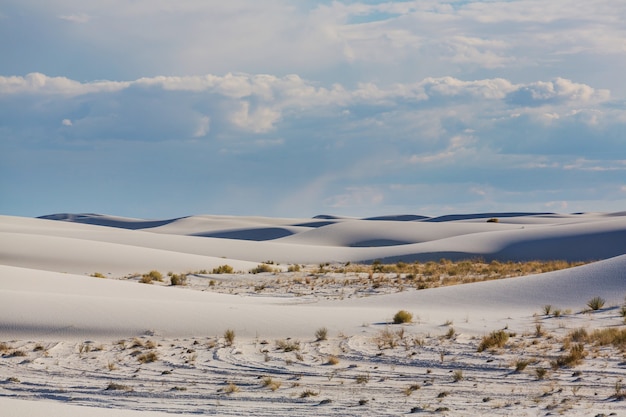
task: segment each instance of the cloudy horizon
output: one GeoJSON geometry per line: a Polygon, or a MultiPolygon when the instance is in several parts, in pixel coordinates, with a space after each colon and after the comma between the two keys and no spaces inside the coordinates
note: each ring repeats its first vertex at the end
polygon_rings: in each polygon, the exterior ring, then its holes
{"type": "Polygon", "coordinates": [[[427,215],[475,212],[533,211],[542,212],[624,211],[626,206],[626,86],[622,81],[626,63],[626,6],[607,0],[584,3],[566,0],[460,1],[234,1],[226,3],[199,1],[98,1],[56,0],[46,3],[9,0],[0,6],[0,36],[5,39],[0,48],[0,214],[36,216],[60,212],[94,212],[134,217],[162,218],[196,214],[220,214],[307,217],[319,214],[366,216],[409,213],[427,215]]]}

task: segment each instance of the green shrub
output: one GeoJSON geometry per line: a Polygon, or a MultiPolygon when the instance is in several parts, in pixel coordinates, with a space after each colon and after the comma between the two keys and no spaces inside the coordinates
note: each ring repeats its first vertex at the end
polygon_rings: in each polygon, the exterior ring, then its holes
{"type": "Polygon", "coordinates": [[[413,317],[411,313],[404,310],[400,310],[394,315],[393,319],[393,323],[396,324],[410,323],[412,321],[413,317]]]}

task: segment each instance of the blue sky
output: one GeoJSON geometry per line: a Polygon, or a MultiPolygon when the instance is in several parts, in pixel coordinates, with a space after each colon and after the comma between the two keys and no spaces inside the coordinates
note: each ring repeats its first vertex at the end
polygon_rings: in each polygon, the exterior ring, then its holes
{"type": "Polygon", "coordinates": [[[0,5],[0,171],[0,214],[34,216],[60,212],[93,212],[148,218],[162,218],[196,214],[220,214],[306,217],[321,214],[360,216],[409,213],[429,215],[493,211],[625,211],[626,205],[626,3],[612,0],[406,1],[338,1],[234,0],[226,2],[199,0],[84,1],[80,0],[4,0],[0,5]]]}

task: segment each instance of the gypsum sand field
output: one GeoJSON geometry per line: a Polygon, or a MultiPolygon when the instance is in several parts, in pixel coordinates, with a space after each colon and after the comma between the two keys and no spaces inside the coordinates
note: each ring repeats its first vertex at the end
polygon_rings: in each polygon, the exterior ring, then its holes
{"type": "Polygon", "coordinates": [[[242,290],[238,296],[124,281],[96,279],[13,267],[0,267],[3,276],[2,311],[3,350],[0,398],[4,410],[36,416],[35,403],[17,399],[39,399],[51,406],[37,415],[86,413],[78,404],[90,406],[90,413],[103,409],[124,415],[135,410],[141,415],[159,415],[160,411],[219,415],[339,415],[396,415],[414,412],[456,415],[541,415],[560,412],[569,415],[606,415],[623,410],[621,383],[623,368],[619,335],[601,345],[594,329],[621,329],[622,317],[624,256],[564,271],[519,278],[418,291],[408,286],[403,290],[383,282],[394,294],[369,296],[361,291],[353,291],[354,297],[324,299],[294,293],[242,290]],[[501,330],[509,337],[503,347],[478,351],[484,337],[501,330]],[[594,294],[608,299],[604,307],[596,311],[581,313],[594,294]],[[412,324],[392,324],[394,313],[402,308],[413,313],[412,324]],[[315,341],[321,328],[327,328],[327,340],[315,341]],[[226,330],[233,330],[233,345],[228,345],[226,330]],[[579,365],[570,359],[585,356],[579,365]]]}

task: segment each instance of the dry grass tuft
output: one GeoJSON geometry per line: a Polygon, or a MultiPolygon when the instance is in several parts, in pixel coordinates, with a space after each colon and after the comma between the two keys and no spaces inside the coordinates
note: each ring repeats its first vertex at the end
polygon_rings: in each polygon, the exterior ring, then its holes
{"type": "Polygon", "coordinates": [[[494,331],[487,335],[483,337],[478,347],[478,352],[483,352],[484,350],[496,347],[501,348],[505,345],[509,338],[509,334],[503,330],[497,330],[499,331],[494,331]]]}

